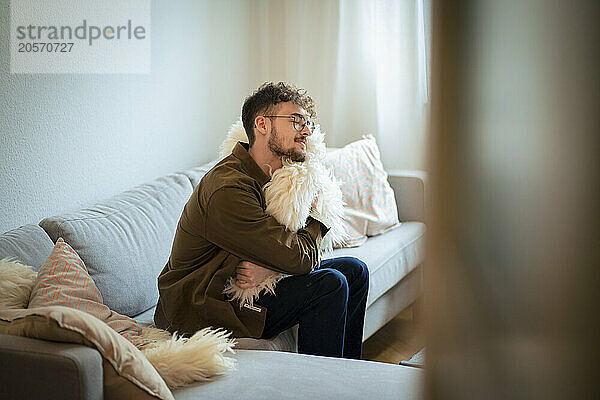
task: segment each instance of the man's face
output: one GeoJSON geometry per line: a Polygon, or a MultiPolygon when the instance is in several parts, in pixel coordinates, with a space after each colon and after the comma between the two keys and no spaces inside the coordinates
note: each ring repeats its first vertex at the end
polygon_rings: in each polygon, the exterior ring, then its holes
{"type": "MultiPolygon", "coordinates": [[[[269,150],[279,157],[288,157],[295,162],[301,162],[305,161],[306,153],[306,138],[312,134],[305,125],[301,133],[294,129],[292,118],[271,118],[271,131],[267,143],[269,150]]],[[[273,115],[286,116],[295,116],[296,120],[300,120],[301,118],[308,119],[307,113],[299,106],[291,102],[281,103],[273,115]]]]}

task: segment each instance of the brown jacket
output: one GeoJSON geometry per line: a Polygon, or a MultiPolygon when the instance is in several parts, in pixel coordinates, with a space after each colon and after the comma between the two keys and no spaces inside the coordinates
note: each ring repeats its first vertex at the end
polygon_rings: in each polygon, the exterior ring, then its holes
{"type": "Polygon", "coordinates": [[[266,204],[262,188],[269,179],[247,152],[248,145],[240,142],[235,147],[232,154],[221,161],[204,176],[184,208],[177,227],[169,260],[158,278],[159,300],[154,319],[157,327],[185,334],[191,334],[207,326],[220,327],[230,330],[235,337],[260,337],[264,327],[267,308],[257,306],[240,308],[239,303],[228,301],[222,293],[227,279],[233,275],[240,261],[245,260],[270,269],[293,275],[306,274],[319,265],[319,244],[327,229],[322,223],[309,217],[306,227],[295,233],[291,232],[265,212],[266,204]]]}

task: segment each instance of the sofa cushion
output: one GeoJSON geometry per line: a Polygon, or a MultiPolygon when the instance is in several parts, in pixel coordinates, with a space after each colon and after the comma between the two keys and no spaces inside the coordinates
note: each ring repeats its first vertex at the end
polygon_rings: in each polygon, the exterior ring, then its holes
{"type": "Polygon", "coordinates": [[[47,233],[38,225],[28,224],[12,230],[0,235],[0,259],[8,258],[15,259],[23,264],[31,266],[37,271],[43,264],[48,256],[54,245],[47,233]]]}
{"type": "Polygon", "coordinates": [[[192,192],[190,180],[184,175],[174,174],[163,177],[120,194],[89,208],[75,212],[43,219],[39,224],[55,242],[61,236],[79,254],[103,296],[105,305],[121,314],[130,316],[138,314],[154,306],[158,300],[157,277],[168,260],[177,222],[185,204],[192,192]]]}
{"type": "Polygon", "coordinates": [[[424,260],[424,246],[425,224],[418,222],[406,222],[382,235],[372,237],[359,247],[353,248],[335,249],[324,258],[347,256],[357,257],[366,263],[370,274],[370,284],[367,307],[392,287],[424,260]]]}
{"type": "Polygon", "coordinates": [[[253,399],[342,399],[348,400],[381,399],[423,399],[423,374],[420,369],[376,362],[314,356],[291,353],[264,351],[239,350],[235,357],[238,362],[237,370],[213,382],[193,385],[173,391],[173,395],[177,400],[238,398],[253,399]]]}
{"type": "Polygon", "coordinates": [[[133,319],[110,310],[103,302],[102,296],[79,256],[63,239],[59,238],[53,250],[39,272],[32,288],[28,308],[34,308],[61,305],[76,309],[94,316],[99,319],[138,347],[151,342],[141,335],[141,328],[133,319]]]}
{"type": "Polygon", "coordinates": [[[346,247],[358,246],[365,242],[367,237],[381,234],[399,224],[396,203],[393,190],[387,180],[387,174],[380,159],[380,153],[374,137],[369,135],[342,148],[334,151],[328,152],[325,164],[332,171],[340,185],[346,205],[344,215],[344,220],[347,233],[347,238],[342,245],[346,247]]]}

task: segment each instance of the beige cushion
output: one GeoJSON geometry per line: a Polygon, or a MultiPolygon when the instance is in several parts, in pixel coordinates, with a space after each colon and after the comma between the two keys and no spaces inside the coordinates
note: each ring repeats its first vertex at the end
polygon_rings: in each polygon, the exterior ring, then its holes
{"type": "Polygon", "coordinates": [[[103,357],[104,381],[105,399],[174,399],[164,381],[145,357],[134,345],[98,319],[93,316],[77,310],[61,306],[49,306],[23,310],[0,310],[0,333],[60,342],[74,343],[96,348],[103,357]]]}
{"type": "Polygon", "coordinates": [[[387,176],[380,158],[380,153],[375,139],[369,135],[340,149],[328,152],[326,161],[326,165],[331,169],[340,185],[346,205],[344,217],[348,237],[343,247],[353,247],[358,246],[365,242],[368,236],[374,236],[385,232],[399,225],[396,203],[393,190],[387,180],[387,176]]]}
{"type": "Polygon", "coordinates": [[[103,298],[94,281],[89,274],[84,263],[76,252],[63,239],[59,238],[49,256],[39,271],[31,292],[28,308],[33,308],[57,305],[61,305],[76,309],[92,315],[103,321],[110,327],[139,347],[150,342],[141,336],[141,327],[132,319],[114,312],[107,306],[103,304],[103,298]]]}

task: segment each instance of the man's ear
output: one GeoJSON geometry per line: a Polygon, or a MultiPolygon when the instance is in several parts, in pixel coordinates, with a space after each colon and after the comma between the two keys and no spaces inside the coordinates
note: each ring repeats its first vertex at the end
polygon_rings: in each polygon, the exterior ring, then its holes
{"type": "Polygon", "coordinates": [[[254,126],[257,132],[262,135],[267,135],[269,127],[268,126],[269,122],[266,121],[270,121],[269,120],[263,116],[257,116],[254,122],[254,126]]]}

